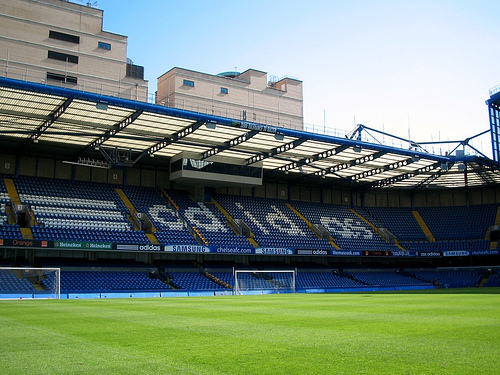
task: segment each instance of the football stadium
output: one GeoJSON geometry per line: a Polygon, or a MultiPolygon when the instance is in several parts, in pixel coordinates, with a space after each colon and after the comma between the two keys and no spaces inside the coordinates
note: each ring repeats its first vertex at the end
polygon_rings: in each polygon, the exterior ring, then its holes
{"type": "Polygon", "coordinates": [[[252,69],[211,75],[175,68],[160,77],[154,98],[148,95],[142,67],[126,59],[124,36],[101,31],[102,10],[61,0],[2,0],[2,18],[0,99],[0,317],[2,337],[1,373],[69,373],[276,374],[361,373],[440,374],[497,373],[499,364],[500,292],[500,85],[491,89],[484,109],[489,119],[484,131],[451,145],[449,151],[432,153],[434,142],[418,143],[360,124],[341,136],[312,131],[303,123],[301,81],[295,78],[267,79],[267,73],[252,69]],[[99,23],[96,32],[69,29],[74,15],[99,23]],[[493,158],[474,145],[474,138],[487,135],[493,158]],[[87,60],[103,66],[102,77],[86,73],[87,60]],[[22,31],[34,40],[19,47],[14,37],[22,31]],[[252,89],[254,104],[238,104],[238,96],[248,98],[252,89]],[[27,5],[41,8],[27,17],[22,11],[27,5]],[[114,53],[113,57],[101,62],[101,53],[114,53]],[[278,100],[277,110],[265,107],[278,100]]]}

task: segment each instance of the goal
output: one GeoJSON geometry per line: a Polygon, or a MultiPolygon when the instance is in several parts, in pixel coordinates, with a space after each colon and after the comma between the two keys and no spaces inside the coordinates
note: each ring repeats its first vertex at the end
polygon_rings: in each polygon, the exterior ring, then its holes
{"type": "Polygon", "coordinates": [[[15,299],[30,298],[43,298],[60,299],[60,268],[34,268],[12,267],[0,267],[0,294],[1,298],[11,298],[15,299]]]}
{"type": "Polygon", "coordinates": [[[235,270],[234,273],[235,281],[234,290],[234,294],[238,295],[249,294],[262,294],[285,293],[295,293],[295,270],[269,270],[265,271],[259,270],[235,270]]]}

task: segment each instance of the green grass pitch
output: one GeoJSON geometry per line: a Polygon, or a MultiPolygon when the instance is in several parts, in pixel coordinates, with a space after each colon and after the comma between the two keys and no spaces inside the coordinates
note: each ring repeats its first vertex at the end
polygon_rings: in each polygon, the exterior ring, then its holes
{"type": "Polygon", "coordinates": [[[500,289],[482,289],[396,293],[310,294],[292,294],[245,296],[189,297],[142,299],[0,301],[0,374],[349,374],[498,374],[500,370],[500,289]]]}

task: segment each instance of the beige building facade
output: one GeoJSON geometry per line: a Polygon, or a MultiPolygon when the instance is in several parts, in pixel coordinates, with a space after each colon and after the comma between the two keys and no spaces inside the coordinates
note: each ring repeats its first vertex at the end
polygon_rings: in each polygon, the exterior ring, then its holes
{"type": "Polygon", "coordinates": [[[287,77],[269,80],[267,73],[257,70],[249,69],[242,73],[236,72],[229,72],[213,75],[175,67],[158,78],[157,85],[156,102],[161,105],[245,121],[253,122],[299,130],[303,130],[303,98],[302,81],[294,78],[287,77]]]}
{"type": "Polygon", "coordinates": [[[147,101],[148,83],[144,79],[144,69],[127,60],[127,37],[102,30],[103,11],[93,7],[60,0],[0,0],[0,73],[3,77],[64,87],[105,95],[109,95],[134,100],[147,101]]]}

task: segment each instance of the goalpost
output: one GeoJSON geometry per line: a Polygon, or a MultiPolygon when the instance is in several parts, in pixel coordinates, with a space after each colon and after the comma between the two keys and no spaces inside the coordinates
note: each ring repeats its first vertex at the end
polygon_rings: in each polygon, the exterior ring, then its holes
{"type": "Polygon", "coordinates": [[[295,293],[295,279],[296,275],[294,270],[268,270],[264,271],[260,270],[234,270],[234,276],[235,280],[234,291],[234,295],[253,294],[262,294],[285,293],[295,293]]]}
{"type": "Polygon", "coordinates": [[[34,268],[12,267],[0,267],[0,294],[1,298],[11,298],[16,299],[33,298],[60,299],[60,268],[34,268]]]}

